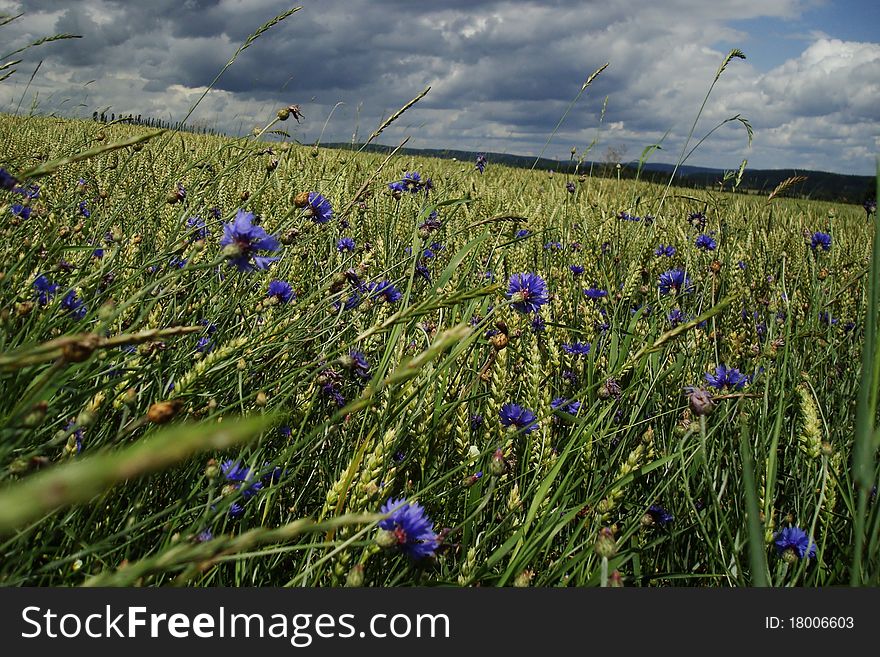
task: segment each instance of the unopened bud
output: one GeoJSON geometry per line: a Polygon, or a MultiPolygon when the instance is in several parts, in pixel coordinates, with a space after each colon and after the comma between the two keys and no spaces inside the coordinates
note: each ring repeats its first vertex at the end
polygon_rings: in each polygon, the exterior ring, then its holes
{"type": "Polygon", "coordinates": [[[148,410],[147,417],[149,421],[158,424],[166,423],[175,417],[183,405],[182,400],[168,400],[154,403],[148,410]]]}
{"type": "Polygon", "coordinates": [[[617,545],[613,529],[609,527],[602,527],[599,531],[594,547],[597,554],[601,557],[609,559],[613,558],[617,553],[617,545]]]}
{"type": "Polygon", "coordinates": [[[346,587],[362,587],[364,580],[364,566],[361,564],[355,564],[350,570],[347,576],[345,584],[346,587]]]}

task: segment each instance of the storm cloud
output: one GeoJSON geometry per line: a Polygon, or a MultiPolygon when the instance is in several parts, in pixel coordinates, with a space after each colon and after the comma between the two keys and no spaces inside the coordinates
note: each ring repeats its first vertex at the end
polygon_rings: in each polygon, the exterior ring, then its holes
{"type": "MultiPolygon", "coordinates": [[[[410,146],[538,154],[588,76],[606,62],[611,64],[573,106],[545,154],[564,158],[572,146],[581,150],[600,136],[592,156],[599,160],[608,146],[636,158],[645,146],[663,141],[658,161],[674,161],[721,62],[731,48],[740,48],[747,54],[756,37],[742,27],[744,19],[795,19],[811,0],[731,0],[722,4],[690,0],[607,2],[563,0],[537,2],[453,1],[418,3],[387,0],[303,1],[303,9],[262,35],[222,76],[191,119],[236,134],[269,121],[279,107],[298,102],[308,120],[290,128],[299,141],[346,141],[366,135],[382,120],[430,84],[431,92],[382,137],[387,144],[411,135],[410,146]]],[[[43,60],[22,107],[36,94],[40,111],[89,117],[95,109],[180,120],[241,44],[260,25],[292,5],[274,0],[160,0],[147,3],[100,0],[69,2],[0,0],[0,12],[26,14],[1,30],[6,51],[48,34],[62,32],[82,35],[83,39],[56,42],[28,52],[20,73],[0,85],[0,110],[13,111],[24,93],[30,70],[43,60]]],[[[733,122],[712,135],[688,163],[733,168],[745,157],[753,168],[808,168],[868,175],[879,145],[880,43],[847,41],[817,32],[801,36],[801,54],[778,62],[734,60],[718,81],[696,131],[697,137],[737,113],[749,119],[756,133],[749,149],[743,127],[733,122]]]]}

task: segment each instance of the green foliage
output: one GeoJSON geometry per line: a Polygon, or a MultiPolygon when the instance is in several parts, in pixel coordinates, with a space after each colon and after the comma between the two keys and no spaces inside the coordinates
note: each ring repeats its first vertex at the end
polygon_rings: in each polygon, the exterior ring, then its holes
{"type": "Polygon", "coordinates": [[[876,435],[877,351],[862,353],[869,298],[876,314],[874,231],[861,208],[778,197],[771,204],[742,194],[670,188],[654,221],[623,221],[620,211],[645,216],[665,198],[663,185],[489,165],[482,175],[468,162],[296,146],[286,143],[155,132],[132,125],[0,116],[5,169],[42,186],[27,219],[10,212],[22,195],[3,191],[0,202],[0,529],[0,582],[9,585],[332,585],[362,563],[366,585],[600,586],[622,575],[626,586],[879,584],[876,435]],[[420,501],[443,538],[435,560],[421,565],[375,547],[377,511],[391,496],[420,501]],[[239,207],[251,212],[285,244],[268,271],[240,272],[226,263],[218,240],[239,207]],[[540,273],[551,291],[541,334],[504,297],[510,274],[540,273]],[[742,390],[715,391],[714,413],[694,416],[684,387],[706,385],[704,375],[721,363],[754,377],[742,390]],[[813,534],[817,557],[786,564],[772,544],[775,532],[793,524],[813,534]],[[354,277],[365,282],[392,281],[403,296],[391,304],[362,291],[362,304],[345,310],[354,277]],[[332,222],[317,225],[293,200],[309,190],[323,193],[337,213],[332,222]],[[512,433],[500,423],[499,409],[516,402],[537,413],[537,429],[512,433]],[[432,178],[432,192],[395,196],[386,186],[410,170],[432,178]],[[687,294],[661,295],[657,278],[671,268],[685,269],[695,288],[687,294]],[[234,460],[261,474],[259,491],[226,480],[221,464],[234,460]],[[270,280],[287,280],[298,296],[288,304],[266,296],[270,280]],[[59,287],[43,306],[32,284],[41,273],[59,287]],[[833,235],[830,251],[810,249],[810,234],[819,230],[833,235]],[[693,246],[698,232],[713,233],[718,249],[706,253],[693,246]],[[82,319],[61,306],[71,290],[86,306],[82,319]],[[582,403],[574,414],[553,411],[550,402],[558,397],[582,403]],[[351,350],[363,352],[370,370],[362,377],[351,366],[351,350]],[[596,553],[597,536],[613,526],[613,550],[596,553]],[[592,344],[586,357],[562,348],[577,341],[592,344]],[[664,524],[649,510],[662,505],[675,519],[664,524]],[[209,234],[202,238],[186,221],[201,217],[209,234]],[[354,238],[354,253],[336,251],[340,237],[354,238]],[[658,243],[676,247],[675,256],[655,256],[658,243]],[[582,291],[594,285],[608,296],[592,301],[582,291]],[[701,232],[688,221],[698,211],[707,217],[701,232]],[[436,210],[441,226],[431,231],[422,224],[436,210]],[[345,398],[340,407],[327,392],[328,384],[345,398]]]}

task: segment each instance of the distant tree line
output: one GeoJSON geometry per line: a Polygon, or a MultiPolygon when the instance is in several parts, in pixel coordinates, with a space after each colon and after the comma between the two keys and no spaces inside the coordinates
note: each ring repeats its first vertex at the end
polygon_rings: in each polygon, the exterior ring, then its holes
{"type": "Polygon", "coordinates": [[[92,115],[93,121],[103,123],[121,123],[146,127],[190,132],[194,134],[211,135],[215,136],[223,134],[219,130],[203,125],[193,125],[187,124],[181,121],[172,122],[152,117],[145,117],[140,114],[136,115],[130,114],[125,115],[121,114],[117,117],[114,112],[108,115],[106,111],[100,111],[95,110],[92,115]]]}

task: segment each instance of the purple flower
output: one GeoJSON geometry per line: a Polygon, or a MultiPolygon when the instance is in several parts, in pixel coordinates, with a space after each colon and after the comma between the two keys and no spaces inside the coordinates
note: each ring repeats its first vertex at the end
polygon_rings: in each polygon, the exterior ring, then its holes
{"type": "Polygon", "coordinates": [[[8,190],[12,190],[17,183],[17,179],[7,171],[0,167],[0,189],[8,190]]]}
{"type": "Polygon", "coordinates": [[[624,221],[637,222],[642,221],[642,218],[631,214],[626,211],[621,211],[617,216],[617,218],[624,221]]]}
{"type": "Polygon", "coordinates": [[[577,341],[571,344],[565,343],[561,345],[563,350],[567,353],[578,356],[584,356],[590,353],[591,345],[588,343],[584,343],[577,341]]]}
{"type": "Polygon", "coordinates": [[[264,229],[253,224],[253,214],[239,209],[233,222],[224,225],[224,235],[220,242],[229,260],[229,264],[236,266],[241,271],[265,270],[271,262],[278,261],[278,257],[257,256],[255,252],[262,251],[274,252],[280,250],[280,243],[275,237],[268,235],[264,229]]]}
{"type": "Polygon", "coordinates": [[[574,193],[576,189],[575,186],[573,182],[569,181],[570,182],[567,182],[565,186],[567,191],[571,194],[575,194],[574,193]]]}
{"type": "Polygon", "coordinates": [[[815,558],[816,554],[816,544],[810,540],[805,531],[795,526],[793,527],[787,527],[776,533],[774,543],[780,555],[788,551],[794,552],[798,558],[802,559],[806,557],[815,558]]]}
{"type": "Polygon", "coordinates": [[[85,200],[79,202],[78,208],[81,215],[86,218],[89,218],[91,214],[90,210],[88,208],[85,200]]]}
{"type": "Polygon", "coordinates": [[[583,274],[585,270],[584,266],[578,265],[570,265],[569,268],[573,275],[573,276],[577,277],[583,274]]]}
{"type": "Polygon", "coordinates": [[[536,334],[540,334],[544,332],[546,328],[545,321],[539,313],[534,313],[531,320],[531,328],[532,332],[536,334]]]}
{"type": "Polygon", "coordinates": [[[204,220],[196,216],[187,219],[186,223],[191,231],[189,238],[190,242],[206,239],[208,232],[204,220]]]}
{"type": "Polygon", "coordinates": [[[521,229],[519,230],[518,230],[515,236],[516,239],[523,239],[527,237],[531,234],[529,230],[527,229],[521,229]]]}
{"type": "Polygon", "coordinates": [[[323,196],[315,192],[310,192],[308,196],[308,212],[315,223],[323,224],[328,222],[332,219],[333,215],[332,207],[329,201],[323,196]]]}
{"type": "Polygon", "coordinates": [[[400,300],[404,294],[390,281],[386,280],[383,280],[377,283],[371,283],[366,286],[372,293],[372,298],[378,298],[380,297],[388,303],[394,303],[400,300]]]}
{"type": "Polygon", "coordinates": [[[710,236],[706,234],[700,234],[695,241],[695,246],[700,249],[706,251],[711,251],[717,249],[717,244],[715,240],[710,236]]]}
{"type": "Polygon", "coordinates": [[[530,410],[513,403],[509,403],[502,406],[500,413],[500,420],[503,426],[508,427],[515,427],[518,429],[522,429],[525,433],[529,433],[537,428],[537,416],[530,410]]]}
{"type": "Polygon", "coordinates": [[[276,299],[282,303],[287,303],[296,298],[296,296],[290,284],[284,281],[278,280],[272,280],[268,286],[267,297],[276,299]]]}
{"type": "Polygon", "coordinates": [[[661,526],[664,526],[674,520],[674,516],[667,511],[662,505],[653,505],[648,508],[647,513],[651,518],[653,522],[661,526]]]}
{"type": "Polygon", "coordinates": [[[394,539],[392,546],[413,560],[418,560],[433,556],[439,545],[439,540],[433,528],[433,523],[427,516],[423,507],[416,503],[409,503],[404,498],[399,499],[389,498],[379,511],[389,516],[379,522],[378,526],[390,534],[394,539]]]}
{"type": "Polygon", "coordinates": [[[689,214],[688,218],[688,222],[695,228],[702,231],[705,227],[706,223],[706,217],[700,212],[689,214]]]}
{"type": "Polygon", "coordinates": [[[691,280],[686,275],[684,271],[676,269],[672,269],[662,273],[659,278],[658,285],[660,292],[665,295],[673,291],[678,294],[688,292],[692,287],[691,280]]]}
{"type": "Polygon", "coordinates": [[[356,247],[355,241],[350,237],[341,237],[337,242],[336,248],[340,252],[353,252],[356,247]]]}
{"type": "Polygon", "coordinates": [[[32,210],[29,206],[25,206],[20,204],[13,204],[10,208],[11,213],[15,216],[19,216],[26,221],[30,217],[32,210]]]}
{"type": "Polygon", "coordinates": [[[673,327],[677,327],[681,323],[687,319],[679,308],[675,308],[669,312],[667,316],[668,320],[673,327]]]}
{"type": "Polygon", "coordinates": [[[750,381],[750,377],[741,373],[737,368],[729,368],[724,365],[718,365],[715,369],[715,374],[710,373],[706,373],[704,377],[708,385],[719,390],[725,388],[740,390],[750,381]]]}
{"type": "Polygon", "coordinates": [[[673,246],[660,244],[654,251],[655,256],[665,256],[670,257],[675,256],[676,250],[673,246]]]}
{"type": "Polygon", "coordinates": [[[34,280],[32,284],[37,293],[39,306],[46,306],[51,300],[58,289],[58,285],[50,281],[45,275],[41,274],[34,280]]]}
{"type": "Polygon", "coordinates": [[[486,155],[481,153],[477,155],[476,160],[475,167],[482,175],[488,162],[486,155]]]}
{"type": "Polygon", "coordinates": [[[561,397],[551,400],[551,408],[555,411],[561,411],[571,415],[577,415],[581,407],[581,402],[574,400],[569,400],[561,397]]]}
{"type": "Polygon", "coordinates": [[[76,293],[74,290],[70,290],[63,299],[60,306],[69,312],[73,316],[77,319],[83,319],[87,313],[87,309],[83,302],[78,298],[76,293]]]}
{"type": "Polygon", "coordinates": [[[825,251],[829,250],[831,246],[831,237],[829,234],[817,231],[812,235],[810,247],[815,251],[818,247],[825,251]]]}
{"type": "Polygon", "coordinates": [[[588,298],[592,300],[597,300],[601,298],[607,297],[608,293],[606,290],[601,289],[594,286],[590,288],[584,290],[584,294],[588,298]]]}
{"type": "Polygon", "coordinates": [[[364,379],[368,379],[371,377],[370,372],[370,365],[365,356],[362,352],[355,350],[351,350],[348,355],[348,357],[342,360],[343,364],[351,371],[364,379]]]}
{"type": "Polygon", "coordinates": [[[549,302],[549,292],[545,281],[538,275],[534,273],[523,273],[511,275],[509,282],[507,297],[511,300],[513,308],[522,313],[536,313],[541,306],[549,302]]]}
{"type": "Polygon", "coordinates": [[[545,244],[544,247],[545,250],[558,251],[562,249],[562,244],[557,241],[550,241],[545,244]]]}

